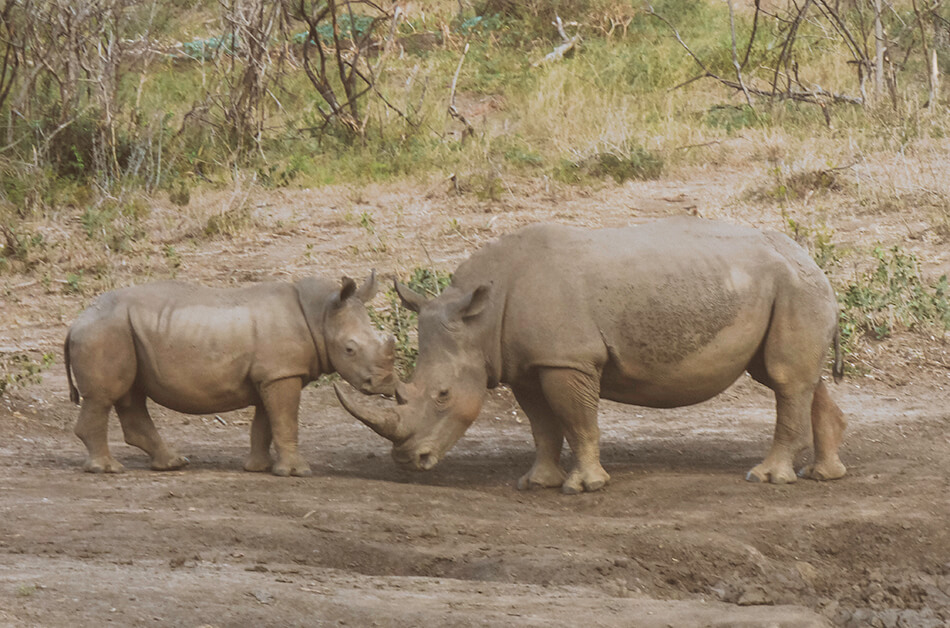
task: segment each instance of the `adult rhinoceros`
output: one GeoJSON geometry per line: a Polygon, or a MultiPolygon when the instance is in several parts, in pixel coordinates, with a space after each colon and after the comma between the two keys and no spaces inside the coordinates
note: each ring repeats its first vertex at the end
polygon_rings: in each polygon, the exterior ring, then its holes
{"type": "Polygon", "coordinates": [[[371,326],[364,304],[377,292],[375,272],[359,288],[353,280],[344,277],[341,284],[313,277],[290,283],[270,282],[242,288],[217,289],[177,282],[160,282],[117,290],[101,295],[71,326],[65,344],[65,360],[72,401],[82,404],[75,432],[89,450],[84,469],[91,472],[121,472],[123,466],[110,455],[107,438],[108,413],[115,406],[126,441],[150,454],[152,469],[167,470],[183,467],[189,461],[165,446],[146,409],[146,397],[177,412],[207,414],[257,406],[251,429],[251,451],[244,468],[250,471],[272,470],[275,475],[310,475],[310,468],[298,452],[298,406],[302,387],[322,374],[335,372],[364,392],[393,393],[394,338],[386,338],[371,326]],[[273,464],[269,450],[273,440],[278,460],[273,464]]]}
{"type": "Polygon", "coordinates": [[[814,441],[815,463],[801,470],[802,477],[833,480],[846,473],[837,453],[846,423],[820,377],[827,350],[834,342],[836,378],[841,372],[835,297],[829,282],[805,251],[784,235],[685,216],[634,227],[593,230],[548,224],[529,226],[486,245],[458,268],[449,288],[431,301],[401,285],[396,286],[405,306],[419,313],[419,357],[413,383],[396,387],[397,406],[380,409],[358,401],[338,385],[337,394],[347,410],[394,444],[393,456],[398,464],[421,471],[432,468],[478,416],[486,389],[507,382],[530,421],[536,447],[536,462],[517,484],[521,488],[561,486],[565,493],[599,490],[610,478],[599,462],[598,399],[654,407],[680,407],[707,400],[730,386],[745,370],[776,393],[777,421],[772,448],[763,462],[747,472],[749,481],[794,482],[793,458],[814,441]],[[559,464],[564,436],[574,453],[574,467],[566,475],[559,464]]]}

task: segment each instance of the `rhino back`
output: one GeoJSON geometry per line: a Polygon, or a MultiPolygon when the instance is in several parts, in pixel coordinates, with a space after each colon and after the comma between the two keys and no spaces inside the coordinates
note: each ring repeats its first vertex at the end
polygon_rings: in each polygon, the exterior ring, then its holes
{"type": "Polygon", "coordinates": [[[174,282],[165,282],[129,289],[119,294],[128,316],[137,358],[138,382],[156,402],[182,412],[200,413],[224,411],[257,403],[259,384],[287,377],[308,377],[313,356],[313,343],[300,310],[295,291],[290,284],[271,283],[236,289],[217,289],[174,282]]]}
{"type": "Polygon", "coordinates": [[[770,235],[744,227],[692,218],[676,218],[636,227],[590,230],[553,225],[534,226],[502,239],[471,258],[457,273],[460,282],[489,277],[504,290],[503,303],[496,314],[501,318],[500,342],[504,367],[503,381],[510,381],[537,366],[562,366],[593,373],[602,371],[605,397],[647,405],[665,405],[662,391],[652,400],[651,382],[664,381],[683,390],[683,397],[701,400],[729,385],[747,366],[767,330],[772,307],[780,291],[806,291],[815,299],[829,299],[827,281],[802,250],[803,260],[793,249],[778,251],[770,235]],[[645,396],[629,400],[623,391],[635,388],[645,396]]]}

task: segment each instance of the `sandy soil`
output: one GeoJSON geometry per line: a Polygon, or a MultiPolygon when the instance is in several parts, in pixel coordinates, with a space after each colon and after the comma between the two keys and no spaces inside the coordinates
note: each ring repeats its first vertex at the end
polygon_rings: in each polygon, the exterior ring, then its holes
{"type": "MultiPolygon", "coordinates": [[[[613,478],[606,491],[569,497],[556,491],[518,492],[513,485],[534,459],[528,422],[505,389],[492,391],[481,417],[437,468],[423,475],[399,471],[389,457],[389,444],[346,415],[326,384],[304,390],[301,415],[301,448],[315,471],[312,478],[279,478],[240,470],[248,445],[249,411],[193,418],[152,407],[161,433],[192,461],[186,470],[164,473],[149,471],[145,454],[123,443],[113,418],[113,453],[129,469],[122,475],[98,476],[81,473],[84,448],[71,432],[77,409],[69,403],[60,356],[41,384],[13,390],[0,400],[0,625],[273,626],[945,626],[950,625],[950,355],[945,345],[910,335],[870,349],[866,371],[831,389],[851,421],[842,454],[850,474],[837,482],[768,486],[745,483],[744,472],[762,459],[771,438],[775,410],[769,392],[745,378],[710,403],[674,410],[653,410],[604,402],[600,413],[604,466],[613,478]]],[[[724,203],[735,190],[718,179],[629,185],[590,192],[551,191],[542,182],[507,191],[498,203],[451,195],[450,184],[273,192],[251,196],[257,228],[226,239],[191,241],[168,207],[154,210],[156,241],[123,258],[105,254],[116,286],[170,274],[162,249],[173,244],[182,260],[177,277],[215,285],[320,274],[406,271],[424,264],[450,269],[480,243],[528,222],[544,219],[583,224],[627,224],[674,213],[691,212],[780,228],[778,213],[724,203]]],[[[30,275],[7,275],[0,304],[0,351],[58,352],[69,323],[97,291],[93,283],[83,295],[67,294],[30,275]]],[[[840,238],[862,238],[862,227],[853,216],[840,216],[834,225],[840,238]]],[[[924,257],[933,268],[947,264],[946,253],[935,244],[924,257]]],[[[211,195],[198,201],[208,213],[229,202],[211,195]]]]}

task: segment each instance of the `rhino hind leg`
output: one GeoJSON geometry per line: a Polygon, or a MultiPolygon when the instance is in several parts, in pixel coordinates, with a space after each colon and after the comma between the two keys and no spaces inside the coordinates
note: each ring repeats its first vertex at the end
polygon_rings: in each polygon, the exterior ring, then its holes
{"type": "Polygon", "coordinates": [[[795,458],[812,444],[812,428],[810,417],[814,390],[806,387],[792,392],[780,389],[775,391],[777,420],[772,445],[769,452],[762,463],[752,468],[746,475],[747,480],[753,482],[769,482],[775,484],[793,483],[798,479],[793,466],[795,458]]]}
{"type": "Polygon", "coordinates": [[[800,477],[816,480],[831,480],[840,478],[846,474],[846,468],[837,455],[847,423],[844,414],[830,396],[826,385],[822,380],[815,391],[811,412],[811,420],[814,437],[815,460],[813,464],[803,467],[799,472],[800,477]]]}
{"type": "Polygon", "coordinates": [[[261,388],[261,397],[266,414],[270,420],[270,427],[278,459],[272,468],[272,474],[280,476],[310,476],[313,472],[298,450],[298,413],[302,381],[298,378],[286,378],[264,384],[261,388]]]}
{"type": "Polygon", "coordinates": [[[142,450],[150,456],[152,469],[162,471],[179,469],[187,465],[189,461],[186,457],[180,455],[167,446],[159,434],[148,412],[144,395],[133,392],[114,404],[122,429],[125,442],[142,450]]]}
{"type": "Polygon", "coordinates": [[[564,440],[564,429],[545,399],[538,385],[530,387],[520,385],[512,387],[515,397],[529,419],[536,448],[535,460],[530,470],[518,480],[517,486],[519,490],[529,490],[537,488],[553,488],[562,486],[567,475],[560,465],[560,461],[564,440]]]}
{"type": "Polygon", "coordinates": [[[113,458],[109,450],[107,433],[108,427],[108,416],[113,404],[83,397],[81,404],[78,421],[75,426],[74,431],[87,448],[88,455],[83,466],[84,471],[92,473],[119,473],[125,470],[123,465],[113,458]]]}
{"type": "Polygon", "coordinates": [[[570,368],[543,368],[540,373],[541,388],[546,402],[561,425],[574,456],[574,465],[561,486],[563,492],[567,494],[597,491],[605,486],[611,478],[600,464],[599,440],[600,434],[597,419],[599,396],[599,378],[570,368]]]}
{"type": "Polygon", "coordinates": [[[256,406],[251,428],[250,441],[251,451],[244,464],[244,470],[251,472],[261,472],[270,471],[273,466],[273,459],[270,452],[273,437],[269,418],[262,406],[256,406]]]}

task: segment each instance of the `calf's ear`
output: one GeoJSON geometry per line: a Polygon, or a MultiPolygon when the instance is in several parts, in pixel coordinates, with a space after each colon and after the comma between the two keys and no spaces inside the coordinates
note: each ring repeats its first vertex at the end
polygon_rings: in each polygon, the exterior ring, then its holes
{"type": "Polygon", "coordinates": [[[396,291],[399,296],[402,303],[409,310],[419,313],[422,306],[429,300],[424,296],[416,292],[407,286],[396,281],[394,281],[396,291]]]}
{"type": "Polygon", "coordinates": [[[357,286],[354,280],[344,275],[341,280],[341,289],[339,295],[339,303],[342,303],[353,296],[357,291],[357,286]]]}
{"type": "Polygon", "coordinates": [[[376,294],[378,290],[378,284],[375,269],[373,269],[370,275],[356,291],[356,297],[364,303],[369,302],[376,294]]]}

